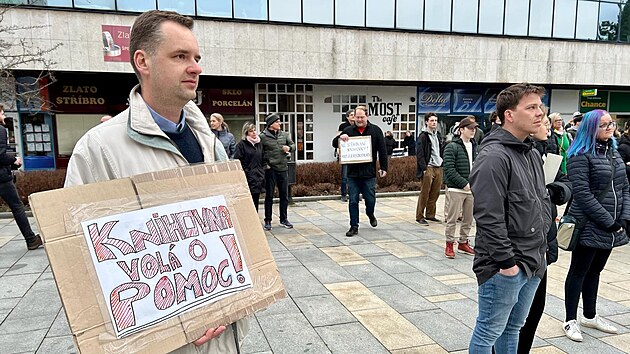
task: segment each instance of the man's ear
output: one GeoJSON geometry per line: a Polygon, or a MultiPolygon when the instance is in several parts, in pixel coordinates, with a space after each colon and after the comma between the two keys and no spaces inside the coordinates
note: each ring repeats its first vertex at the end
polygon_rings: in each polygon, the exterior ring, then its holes
{"type": "Polygon", "coordinates": [[[504,115],[504,123],[507,122],[513,123],[513,118],[512,111],[508,109],[509,110],[505,110],[504,115]]]}
{"type": "Polygon", "coordinates": [[[146,52],[142,50],[136,50],[136,51],[133,56],[134,63],[139,73],[146,75],[148,72],[150,63],[150,59],[146,52]]]}

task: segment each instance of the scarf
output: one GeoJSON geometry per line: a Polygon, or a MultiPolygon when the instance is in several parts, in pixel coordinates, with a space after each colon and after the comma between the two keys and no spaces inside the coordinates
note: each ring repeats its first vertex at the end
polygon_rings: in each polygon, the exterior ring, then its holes
{"type": "Polygon", "coordinates": [[[260,136],[257,135],[255,139],[252,138],[248,135],[247,137],[246,135],[246,139],[253,145],[260,143],[260,136]]]}

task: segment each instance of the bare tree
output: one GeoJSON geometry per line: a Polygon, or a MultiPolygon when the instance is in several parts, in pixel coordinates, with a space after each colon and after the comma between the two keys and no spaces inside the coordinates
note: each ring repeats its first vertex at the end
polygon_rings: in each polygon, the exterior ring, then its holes
{"type": "Polygon", "coordinates": [[[10,15],[10,11],[14,9],[19,5],[0,5],[0,102],[14,103],[18,99],[22,106],[31,110],[38,110],[48,103],[43,101],[39,93],[42,88],[55,82],[55,78],[50,70],[56,63],[48,55],[63,43],[53,44],[49,47],[40,47],[35,45],[22,34],[35,29],[47,28],[47,25],[21,25],[13,23],[7,24],[6,18],[10,15]],[[15,80],[14,73],[18,69],[27,69],[35,72],[34,79],[25,81],[15,80]]]}

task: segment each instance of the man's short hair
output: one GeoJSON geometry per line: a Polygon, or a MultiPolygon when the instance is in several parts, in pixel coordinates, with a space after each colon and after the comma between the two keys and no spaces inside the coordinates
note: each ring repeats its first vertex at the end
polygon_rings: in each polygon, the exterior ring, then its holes
{"type": "Polygon", "coordinates": [[[357,109],[358,110],[360,110],[364,111],[365,115],[368,116],[368,111],[367,107],[363,105],[361,105],[357,106],[354,110],[356,114],[357,109]]]}
{"type": "Polygon", "coordinates": [[[489,119],[491,124],[495,122],[497,117],[498,117],[498,115],[496,111],[496,110],[494,111],[490,114],[489,119]]]}
{"type": "Polygon", "coordinates": [[[435,116],[437,119],[437,115],[433,112],[429,112],[427,113],[426,113],[424,117],[424,121],[426,122],[430,119],[428,118],[435,116]]]}
{"type": "Polygon", "coordinates": [[[181,25],[191,30],[193,30],[194,22],[191,18],[172,11],[150,10],[140,15],[135,21],[132,27],[129,46],[130,62],[135,73],[140,81],[140,75],[134,63],[134,55],[137,50],[143,50],[150,56],[154,55],[163,38],[161,30],[161,26],[163,22],[171,21],[181,25]]]}
{"type": "Polygon", "coordinates": [[[540,96],[544,96],[546,92],[544,87],[532,85],[528,83],[520,83],[512,85],[501,91],[497,97],[496,106],[497,113],[502,124],[504,124],[505,120],[504,114],[506,110],[510,109],[511,110],[515,109],[518,104],[523,97],[530,94],[535,94],[540,96]]]}

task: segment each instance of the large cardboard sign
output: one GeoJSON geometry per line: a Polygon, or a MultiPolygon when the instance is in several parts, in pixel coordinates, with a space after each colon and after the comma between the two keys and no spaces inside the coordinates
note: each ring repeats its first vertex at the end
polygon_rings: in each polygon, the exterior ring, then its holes
{"type": "Polygon", "coordinates": [[[252,286],[247,266],[242,260],[241,251],[229,210],[224,196],[215,196],[129,212],[82,222],[82,228],[116,334],[118,338],[137,332],[151,325],[198,307],[206,303],[215,301],[252,286]]]}
{"type": "Polygon", "coordinates": [[[351,137],[345,142],[339,139],[340,155],[340,164],[347,164],[373,162],[371,138],[369,135],[364,137],[351,137]]]}
{"type": "Polygon", "coordinates": [[[204,164],[142,174],[126,178],[32,194],[29,198],[45,247],[71,332],[79,352],[116,354],[137,353],[169,353],[198,339],[209,328],[233,323],[287,296],[251,197],[246,179],[238,160],[213,164],[204,164]]]}

